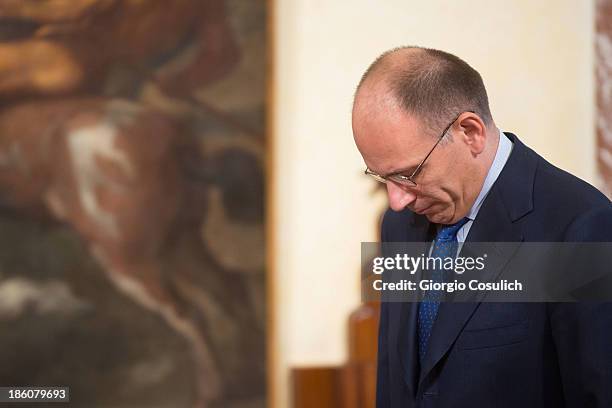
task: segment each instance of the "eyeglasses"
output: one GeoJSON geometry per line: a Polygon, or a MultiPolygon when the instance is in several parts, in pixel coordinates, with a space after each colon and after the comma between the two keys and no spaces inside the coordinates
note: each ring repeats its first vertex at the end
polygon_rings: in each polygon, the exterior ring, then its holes
{"type": "MultiPolygon", "coordinates": [[[[423,166],[434,150],[452,126],[464,112],[456,116],[451,123],[447,126],[439,137],[434,145],[429,152],[412,173],[410,176],[407,176],[400,174],[406,170],[403,170],[384,176],[378,174],[373,172],[368,168],[366,168],[365,173],[380,182],[385,184],[389,181],[405,186],[411,187],[415,187],[418,185],[414,180],[423,166]]],[[[473,113],[473,111],[467,111],[473,113]]]]}

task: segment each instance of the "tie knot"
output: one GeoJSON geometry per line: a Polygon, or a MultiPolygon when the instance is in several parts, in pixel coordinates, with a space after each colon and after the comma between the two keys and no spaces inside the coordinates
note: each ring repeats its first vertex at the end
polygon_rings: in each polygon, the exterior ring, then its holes
{"type": "Polygon", "coordinates": [[[454,241],[458,232],[470,219],[466,217],[456,223],[451,225],[446,225],[441,228],[437,234],[436,239],[437,242],[443,242],[454,241]]]}

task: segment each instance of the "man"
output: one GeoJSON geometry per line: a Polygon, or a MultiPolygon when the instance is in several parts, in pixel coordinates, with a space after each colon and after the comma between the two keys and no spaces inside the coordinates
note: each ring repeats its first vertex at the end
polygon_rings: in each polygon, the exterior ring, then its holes
{"type": "MultiPolygon", "coordinates": [[[[383,215],[382,242],[433,242],[430,254],[435,257],[441,235],[455,242],[517,242],[612,241],[612,212],[610,201],[592,186],[553,166],[522,143],[516,135],[502,132],[496,127],[489,109],[486,91],[480,75],[460,58],[441,51],[406,46],[387,52],[377,59],[364,75],[355,95],[352,119],[355,142],[367,166],[366,173],[386,184],[390,209],[383,215]]],[[[612,407],[612,306],[608,303],[440,303],[423,301],[419,303],[382,302],[379,332],[377,408],[444,407],[556,407],[612,407]]]]}

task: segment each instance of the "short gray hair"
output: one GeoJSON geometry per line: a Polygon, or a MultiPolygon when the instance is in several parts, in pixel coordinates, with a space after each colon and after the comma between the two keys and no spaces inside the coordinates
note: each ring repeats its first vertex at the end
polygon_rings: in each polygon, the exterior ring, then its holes
{"type": "Polygon", "coordinates": [[[452,54],[443,51],[413,46],[405,46],[390,50],[382,54],[371,64],[362,77],[357,89],[358,91],[365,81],[375,74],[380,75],[404,111],[419,117],[432,132],[439,131],[455,116],[465,111],[472,111],[482,118],[487,126],[493,123],[486,90],[480,74],[463,60],[452,54]]]}

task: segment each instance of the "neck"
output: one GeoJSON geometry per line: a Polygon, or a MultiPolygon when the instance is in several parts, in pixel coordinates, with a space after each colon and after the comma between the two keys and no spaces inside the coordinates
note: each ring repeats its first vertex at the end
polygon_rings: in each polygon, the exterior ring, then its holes
{"type": "Polygon", "coordinates": [[[492,125],[490,130],[487,129],[486,141],[487,140],[486,146],[483,153],[484,172],[482,176],[482,183],[492,164],[498,149],[500,141],[500,130],[494,125],[492,125]]]}
{"type": "Polygon", "coordinates": [[[466,203],[468,212],[472,208],[479,194],[483,187],[486,178],[492,165],[500,143],[499,130],[494,124],[489,131],[487,128],[486,144],[484,149],[481,153],[482,156],[479,167],[474,180],[472,184],[474,187],[472,191],[470,191],[469,198],[466,203]]]}

